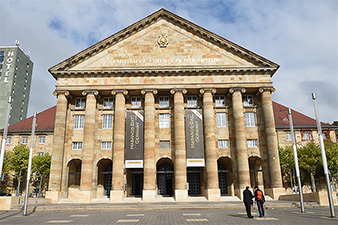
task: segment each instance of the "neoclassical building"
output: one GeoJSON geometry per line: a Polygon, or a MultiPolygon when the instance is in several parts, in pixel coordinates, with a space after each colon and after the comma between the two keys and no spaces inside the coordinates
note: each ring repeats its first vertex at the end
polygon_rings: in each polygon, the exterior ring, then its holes
{"type": "Polygon", "coordinates": [[[159,196],[173,196],[176,201],[187,201],[190,196],[204,196],[211,201],[219,201],[222,195],[240,196],[245,186],[259,185],[267,194],[276,199],[283,192],[271,95],[274,90],[271,78],[278,69],[278,65],[256,54],[164,9],[160,10],[50,68],[50,72],[57,81],[55,93],[57,100],[50,181],[47,195],[54,203],[64,199],[74,199],[78,202],[90,202],[94,199],[106,197],[111,202],[122,202],[130,196],[142,197],[143,202],[153,202],[159,196]]]}

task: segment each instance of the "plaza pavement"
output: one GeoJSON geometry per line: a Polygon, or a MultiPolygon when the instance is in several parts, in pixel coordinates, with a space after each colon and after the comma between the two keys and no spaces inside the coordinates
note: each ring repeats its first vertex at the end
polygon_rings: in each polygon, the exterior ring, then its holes
{"type": "MultiPolygon", "coordinates": [[[[0,225],[14,224],[17,225],[25,224],[42,225],[57,224],[88,225],[109,225],[113,224],[128,225],[215,225],[238,224],[244,225],[248,224],[252,225],[257,224],[290,225],[300,225],[304,224],[309,225],[338,225],[338,218],[329,218],[330,212],[328,207],[309,208],[305,208],[305,213],[300,213],[300,208],[272,209],[266,209],[266,217],[262,218],[258,218],[256,209],[253,210],[254,219],[248,219],[245,213],[244,204],[242,209],[234,210],[172,210],[168,211],[159,209],[151,211],[107,211],[57,212],[30,212],[28,216],[23,216],[23,212],[8,211],[10,212],[0,212],[0,225]]],[[[334,210],[338,211],[337,206],[334,210]]]]}

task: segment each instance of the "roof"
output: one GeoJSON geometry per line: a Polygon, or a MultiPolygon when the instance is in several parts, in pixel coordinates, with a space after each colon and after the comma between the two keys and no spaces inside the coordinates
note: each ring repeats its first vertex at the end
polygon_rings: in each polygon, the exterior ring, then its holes
{"type": "MultiPolygon", "coordinates": [[[[159,10],[135,23],[97,43],[59,63],[48,70],[56,80],[58,75],[67,74],[74,74],[74,71],[68,71],[68,69],[86,60],[90,57],[97,54],[122,41],[145,28],[150,26],[161,19],[163,19],[173,23],[178,26],[207,40],[241,57],[244,57],[254,62],[259,66],[256,68],[250,68],[250,70],[266,71],[270,71],[271,76],[276,72],[279,67],[279,65],[240,46],[201,27],[169,11],[163,8],[159,10]]],[[[107,73],[111,74],[111,72],[120,73],[130,73],[131,71],[120,70],[116,70],[98,71],[101,73],[107,73]]],[[[177,68],[172,71],[168,69],[168,72],[177,72],[177,68]]],[[[86,73],[94,73],[94,71],[86,71],[86,73]]],[[[151,70],[147,70],[146,73],[151,73],[151,70]]]]}
{"type": "MultiPolygon", "coordinates": [[[[41,112],[37,114],[36,119],[36,132],[47,131],[52,132],[54,131],[54,127],[56,110],[56,106],[54,106],[41,112]]],[[[23,132],[31,132],[33,119],[33,116],[32,116],[28,118],[8,127],[8,132],[10,133],[23,132]]],[[[3,130],[4,129],[0,130],[3,131],[3,130]]]]}
{"type": "MultiPolygon", "coordinates": [[[[282,105],[273,101],[273,105],[275,124],[276,128],[285,128],[289,129],[290,128],[289,123],[288,111],[288,107],[282,105]]],[[[291,109],[293,124],[294,128],[316,128],[317,130],[317,125],[316,120],[298,112],[292,109],[291,109]]],[[[327,123],[323,123],[321,122],[322,129],[323,128],[329,128],[338,129],[338,126],[335,126],[327,123]]]]}

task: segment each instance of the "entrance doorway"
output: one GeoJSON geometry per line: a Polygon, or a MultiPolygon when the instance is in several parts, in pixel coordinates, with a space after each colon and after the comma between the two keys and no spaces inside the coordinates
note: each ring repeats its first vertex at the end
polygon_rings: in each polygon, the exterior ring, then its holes
{"type": "Polygon", "coordinates": [[[219,187],[221,192],[221,196],[222,195],[228,194],[227,185],[227,178],[226,173],[228,172],[223,164],[222,164],[218,162],[218,173],[219,183],[219,187]]]}
{"type": "Polygon", "coordinates": [[[222,157],[217,160],[218,167],[218,172],[219,186],[221,193],[221,195],[233,195],[234,193],[234,183],[233,179],[232,162],[230,158],[228,157],[222,157]]]}
{"type": "Polygon", "coordinates": [[[166,163],[162,163],[157,169],[157,178],[158,194],[164,196],[170,196],[170,198],[173,194],[173,172],[174,174],[173,168],[170,164],[166,163]]]}
{"type": "Polygon", "coordinates": [[[188,167],[187,170],[187,181],[189,185],[188,195],[200,195],[201,193],[201,169],[196,167],[188,167]]]}
{"type": "Polygon", "coordinates": [[[131,196],[139,197],[142,196],[143,184],[143,169],[130,169],[131,179],[131,196]]]}
{"type": "Polygon", "coordinates": [[[109,197],[110,197],[110,193],[112,186],[112,160],[108,159],[101,159],[98,163],[98,186],[103,186],[103,195],[109,197]]]}

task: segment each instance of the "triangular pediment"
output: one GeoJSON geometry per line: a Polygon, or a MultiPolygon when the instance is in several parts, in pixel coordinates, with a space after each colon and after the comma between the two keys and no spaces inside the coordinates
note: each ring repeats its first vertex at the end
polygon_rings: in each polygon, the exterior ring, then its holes
{"type": "Polygon", "coordinates": [[[75,55],[51,68],[49,71],[55,76],[56,74],[79,73],[115,72],[134,71],[157,71],[162,70],[169,71],[198,70],[261,70],[274,72],[280,66],[241,47],[202,28],[164,9],[161,9],[153,14],[75,55]]]}

